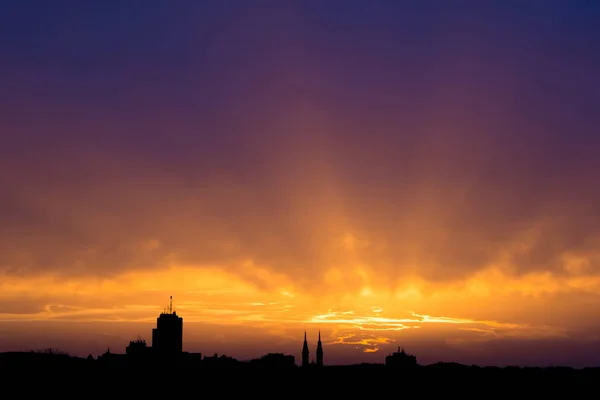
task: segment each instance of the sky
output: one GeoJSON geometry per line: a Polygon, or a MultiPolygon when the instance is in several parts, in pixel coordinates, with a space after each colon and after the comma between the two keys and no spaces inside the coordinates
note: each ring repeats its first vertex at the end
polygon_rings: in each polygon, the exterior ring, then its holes
{"type": "Polygon", "coordinates": [[[300,357],[305,329],[313,357],[320,329],[327,364],[383,362],[386,355],[402,346],[423,364],[445,361],[484,365],[600,366],[600,113],[596,110],[600,100],[600,3],[591,0],[465,1],[406,0],[205,1],[107,0],[103,2],[4,0],[0,10],[0,352],[54,347],[78,356],[122,351],[139,334],[150,343],[152,326],[173,295],[173,308],[184,320],[184,350],[247,359],[278,351],[300,357]]]}

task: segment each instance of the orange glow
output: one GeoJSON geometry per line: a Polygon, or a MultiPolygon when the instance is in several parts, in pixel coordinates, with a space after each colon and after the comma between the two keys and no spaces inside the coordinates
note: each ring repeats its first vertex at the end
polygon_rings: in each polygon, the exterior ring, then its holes
{"type": "MultiPolygon", "coordinates": [[[[289,343],[292,353],[300,331],[321,329],[325,346],[349,348],[365,353],[375,353],[401,342],[447,337],[447,343],[454,345],[513,338],[531,339],[566,337],[573,320],[559,309],[557,314],[549,317],[542,312],[551,308],[561,294],[571,295],[585,292],[598,293],[600,277],[585,275],[581,268],[574,271],[569,257],[567,265],[568,275],[555,275],[545,272],[514,276],[499,267],[489,267],[459,282],[447,283],[433,283],[414,277],[398,283],[394,289],[374,286],[372,276],[364,269],[357,272],[360,278],[351,289],[339,279],[347,275],[335,267],[324,275],[330,286],[326,294],[319,294],[296,287],[289,278],[257,267],[252,263],[245,262],[240,273],[227,272],[217,267],[200,268],[191,266],[182,266],[150,271],[128,272],[110,279],[71,278],[67,279],[46,275],[33,278],[3,277],[0,304],[12,304],[14,308],[1,310],[0,320],[21,323],[36,321],[107,323],[121,322],[152,323],[170,295],[174,296],[176,310],[188,324],[199,323],[217,331],[219,326],[235,326],[240,336],[250,327],[289,343]],[[243,278],[249,274],[257,274],[265,284],[261,287],[243,278]]],[[[125,334],[133,336],[138,333],[133,328],[125,334]]]]}

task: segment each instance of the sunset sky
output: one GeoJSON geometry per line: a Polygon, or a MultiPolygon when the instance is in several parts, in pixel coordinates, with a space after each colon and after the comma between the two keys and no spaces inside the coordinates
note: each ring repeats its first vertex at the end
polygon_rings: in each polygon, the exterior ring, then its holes
{"type": "Polygon", "coordinates": [[[0,8],[0,352],[54,347],[80,356],[120,351],[139,334],[150,343],[152,326],[173,295],[174,308],[184,320],[184,350],[249,359],[271,352],[293,354],[299,362],[305,328],[313,357],[319,328],[323,339],[326,364],[380,362],[400,345],[424,364],[440,361],[492,365],[600,365],[600,2],[577,0],[436,1],[284,0],[160,0],[52,1],[6,0],[0,8]]]}

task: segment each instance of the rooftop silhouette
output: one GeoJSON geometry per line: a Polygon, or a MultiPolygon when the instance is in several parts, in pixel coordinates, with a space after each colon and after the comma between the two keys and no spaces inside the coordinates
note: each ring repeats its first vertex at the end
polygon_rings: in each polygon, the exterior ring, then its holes
{"type": "Polygon", "coordinates": [[[112,368],[129,369],[175,367],[179,368],[221,371],[222,370],[259,369],[308,371],[312,374],[365,374],[387,379],[407,379],[407,377],[426,377],[461,376],[466,379],[489,380],[506,383],[513,382],[526,382],[531,383],[565,381],[592,382],[600,378],[600,368],[586,368],[577,370],[569,367],[533,368],[480,366],[459,364],[450,362],[439,362],[428,365],[420,365],[415,355],[408,353],[403,347],[398,347],[397,351],[387,355],[381,363],[365,363],[353,365],[326,365],[320,330],[316,336],[316,360],[310,360],[309,335],[305,329],[302,343],[300,365],[296,365],[296,356],[279,353],[268,353],[256,359],[241,361],[227,355],[214,353],[206,355],[184,351],[182,346],[183,340],[183,318],[173,310],[172,296],[168,307],[157,317],[156,327],[152,331],[152,346],[148,345],[141,335],[129,342],[123,353],[113,351],[109,348],[98,356],[74,357],[55,349],[48,349],[36,351],[0,353],[0,367],[21,368],[39,367],[46,368],[112,368]]]}

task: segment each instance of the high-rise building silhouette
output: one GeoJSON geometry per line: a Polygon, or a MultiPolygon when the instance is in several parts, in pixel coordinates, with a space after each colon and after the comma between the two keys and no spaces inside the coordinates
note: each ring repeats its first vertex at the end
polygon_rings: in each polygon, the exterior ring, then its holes
{"type": "Polygon", "coordinates": [[[323,351],[320,333],[320,329],[318,335],[318,340],[316,352],[316,365],[320,367],[324,366],[323,361],[323,351]]]}
{"type": "Polygon", "coordinates": [[[306,334],[306,329],[304,335],[304,340],[302,354],[302,367],[308,367],[309,365],[309,352],[306,334]]]}
{"type": "Polygon", "coordinates": [[[157,327],[152,332],[152,351],[155,355],[160,357],[175,358],[181,355],[182,351],[183,327],[183,319],[176,314],[172,309],[172,296],[171,296],[168,310],[160,314],[160,315],[157,319],[157,327]]]}

